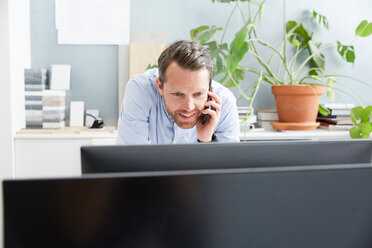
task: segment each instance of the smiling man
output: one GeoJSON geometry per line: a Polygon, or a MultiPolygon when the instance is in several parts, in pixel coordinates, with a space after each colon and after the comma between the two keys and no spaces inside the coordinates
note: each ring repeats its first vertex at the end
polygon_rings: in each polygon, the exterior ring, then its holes
{"type": "Polygon", "coordinates": [[[219,83],[212,80],[213,62],[207,50],[197,42],[183,40],[174,42],[163,51],[158,60],[159,69],[151,69],[140,75],[136,75],[130,79],[127,85],[118,122],[118,133],[117,144],[161,144],[207,142],[239,142],[239,121],[236,104],[236,99],[230,91],[219,83]],[[208,85],[212,82],[210,92],[208,85]]]}

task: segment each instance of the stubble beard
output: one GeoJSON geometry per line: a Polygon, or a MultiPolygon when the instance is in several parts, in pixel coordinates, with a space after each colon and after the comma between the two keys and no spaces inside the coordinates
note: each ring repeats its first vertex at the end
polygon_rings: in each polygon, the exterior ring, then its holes
{"type": "Polygon", "coordinates": [[[191,120],[182,120],[180,116],[178,116],[182,113],[186,113],[185,114],[187,113],[183,111],[168,112],[178,126],[183,129],[190,129],[194,127],[198,121],[199,118],[201,114],[201,111],[196,110],[192,110],[194,111],[190,111],[195,114],[194,115],[191,120]]]}

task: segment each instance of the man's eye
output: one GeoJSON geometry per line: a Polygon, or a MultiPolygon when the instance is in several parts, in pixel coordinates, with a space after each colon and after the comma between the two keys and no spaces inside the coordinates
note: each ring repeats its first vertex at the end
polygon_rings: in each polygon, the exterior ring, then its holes
{"type": "Polygon", "coordinates": [[[182,94],[178,93],[172,93],[172,95],[176,96],[180,96],[182,94]]]}
{"type": "Polygon", "coordinates": [[[197,97],[199,97],[203,95],[203,93],[199,93],[201,92],[193,94],[197,97]]]}

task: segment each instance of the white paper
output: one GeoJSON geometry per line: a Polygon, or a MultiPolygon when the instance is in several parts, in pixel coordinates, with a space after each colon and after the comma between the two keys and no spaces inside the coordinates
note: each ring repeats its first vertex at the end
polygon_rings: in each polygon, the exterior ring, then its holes
{"type": "Polygon", "coordinates": [[[58,43],[61,44],[129,44],[130,16],[130,0],[55,0],[55,17],[56,26],[58,33],[58,43]]]}
{"type": "Polygon", "coordinates": [[[89,45],[102,44],[110,45],[129,44],[129,30],[112,30],[108,29],[102,30],[89,30],[85,29],[85,30],[60,29],[58,32],[58,44],[71,44],[69,45],[78,44],[85,44],[89,45]]]}
{"type": "Polygon", "coordinates": [[[51,74],[50,85],[50,89],[55,90],[70,90],[70,76],[71,66],[69,65],[51,65],[51,74]]]}

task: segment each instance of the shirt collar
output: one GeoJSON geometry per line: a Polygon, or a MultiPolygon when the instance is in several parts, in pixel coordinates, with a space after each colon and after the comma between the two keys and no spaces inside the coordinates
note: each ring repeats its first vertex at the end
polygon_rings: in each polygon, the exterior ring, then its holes
{"type": "Polygon", "coordinates": [[[160,97],[162,108],[167,117],[170,121],[174,122],[174,120],[172,116],[170,116],[165,107],[164,99],[160,94],[160,97]]]}
{"type": "MultiPolygon", "coordinates": [[[[161,108],[163,112],[172,123],[174,122],[174,119],[170,116],[165,107],[164,99],[162,95],[161,96],[159,92],[157,92],[159,96],[161,107],[161,108]]],[[[154,83],[157,88],[155,80],[154,83]]]]}

